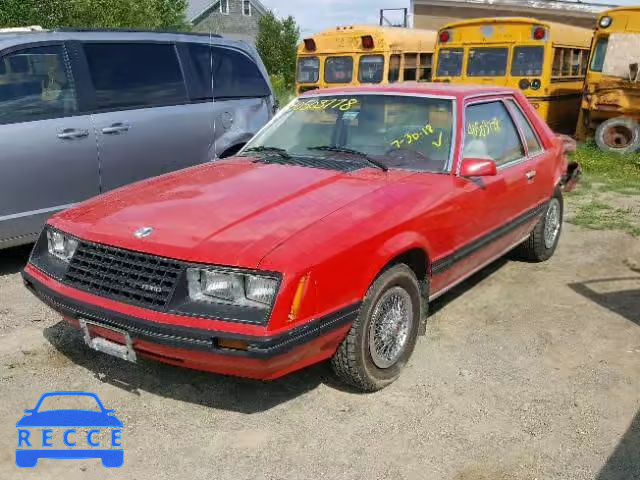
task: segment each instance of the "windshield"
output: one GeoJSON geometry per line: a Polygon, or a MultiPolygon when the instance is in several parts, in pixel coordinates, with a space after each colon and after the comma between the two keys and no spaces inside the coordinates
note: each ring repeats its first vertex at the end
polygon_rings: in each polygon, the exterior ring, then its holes
{"type": "Polygon", "coordinates": [[[593,51],[593,56],[591,66],[591,70],[597,72],[601,72],[603,68],[608,44],[608,37],[599,37],[593,51]]]}
{"type": "Polygon", "coordinates": [[[544,47],[540,46],[521,46],[519,47],[515,47],[513,57],[511,71],[512,76],[542,76],[544,53],[544,47]]]}
{"type": "Polygon", "coordinates": [[[342,161],[362,164],[365,160],[352,153],[336,152],[336,149],[346,149],[359,152],[388,167],[422,171],[441,172],[447,168],[451,149],[453,113],[452,99],[383,95],[339,95],[299,99],[286,110],[248,144],[245,150],[254,151],[267,148],[272,152],[278,149],[292,157],[300,157],[312,164],[315,158],[319,165],[328,157],[342,161]],[[335,151],[326,151],[327,146],[335,151]]]}
{"type": "Polygon", "coordinates": [[[508,52],[508,48],[470,48],[468,57],[467,76],[505,76],[506,72],[508,52]]]}
{"type": "Polygon", "coordinates": [[[460,76],[462,71],[463,49],[441,49],[438,55],[437,76],[460,76]]]}
{"type": "Polygon", "coordinates": [[[308,58],[300,58],[298,64],[298,81],[301,83],[314,83],[318,81],[319,77],[319,69],[320,63],[318,57],[310,57],[308,58]]]}
{"type": "Polygon", "coordinates": [[[349,83],[352,81],[353,73],[353,58],[349,56],[343,56],[339,57],[328,57],[325,63],[325,83],[349,83]]]}

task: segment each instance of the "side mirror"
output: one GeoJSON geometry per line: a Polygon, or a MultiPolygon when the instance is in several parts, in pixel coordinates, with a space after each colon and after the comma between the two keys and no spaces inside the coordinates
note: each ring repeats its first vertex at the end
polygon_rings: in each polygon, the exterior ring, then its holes
{"type": "Polygon", "coordinates": [[[462,162],[460,173],[461,177],[476,177],[493,176],[497,175],[497,167],[495,161],[487,159],[473,158],[465,158],[462,162]]]}

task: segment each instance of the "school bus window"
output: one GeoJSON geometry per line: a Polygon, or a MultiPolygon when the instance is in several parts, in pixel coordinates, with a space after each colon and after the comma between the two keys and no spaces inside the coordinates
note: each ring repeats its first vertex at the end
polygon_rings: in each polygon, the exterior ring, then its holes
{"type": "Polygon", "coordinates": [[[563,55],[564,53],[562,49],[556,48],[554,50],[554,55],[552,71],[552,77],[557,77],[561,76],[561,72],[563,59],[563,55]]]}
{"type": "Polygon", "coordinates": [[[542,76],[544,53],[544,47],[540,46],[520,46],[514,48],[514,51],[511,70],[511,76],[542,76]]]}
{"type": "Polygon", "coordinates": [[[418,53],[406,53],[404,56],[404,81],[413,81],[417,80],[417,69],[418,53]]]}
{"type": "Polygon", "coordinates": [[[566,77],[570,76],[571,72],[571,50],[567,49],[562,49],[563,51],[561,72],[561,76],[566,77]]]}
{"type": "Polygon", "coordinates": [[[432,71],[431,73],[432,65],[432,54],[428,53],[420,53],[420,67],[418,73],[418,81],[430,81],[432,76],[432,71]]]}
{"type": "Polygon", "coordinates": [[[325,64],[325,83],[351,83],[353,76],[353,58],[349,56],[338,56],[327,58],[325,64]]]}
{"type": "Polygon", "coordinates": [[[398,54],[392,54],[390,57],[389,66],[389,70],[388,79],[389,83],[393,83],[399,81],[400,73],[400,64],[401,56],[398,54]]]}
{"type": "Polygon", "coordinates": [[[605,59],[605,56],[608,44],[608,37],[600,37],[597,41],[593,51],[594,51],[591,66],[591,70],[595,72],[602,72],[603,67],[605,59]]]}
{"type": "Polygon", "coordinates": [[[469,50],[467,72],[467,76],[504,76],[506,72],[508,53],[508,48],[473,48],[469,50]]]}
{"type": "Polygon", "coordinates": [[[437,76],[460,76],[462,71],[462,67],[464,51],[461,47],[454,49],[441,49],[438,56],[437,76]]]}
{"type": "Polygon", "coordinates": [[[362,83],[381,83],[383,79],[384,67],[384,57],[381,55],[367,55],[360,58],[359,71],[359,81],[362,83]]]}
{"type": "Polygon", "coordinates": [[[582,52],[580,71],[580,76],[584,77],[586,75],[588,67],[589,55],[589,51],[586,50],[582,52]]]}
{"type": "Polygon", "coordinates": [[[316,83],[319,79],[319,72],[320,62],[318,57],[312,57],[308,58],[301,58],[298,63],[298,81],[301,83],[316,83]]]}
{"type": "Polygon", "coordinates": [[[581,58],[582,56],[582,51],[578,49],[573,49],[572,53],[571,68],[571,76],[579,76],[580,74],[580,68],[582,60],[581,58]]]}

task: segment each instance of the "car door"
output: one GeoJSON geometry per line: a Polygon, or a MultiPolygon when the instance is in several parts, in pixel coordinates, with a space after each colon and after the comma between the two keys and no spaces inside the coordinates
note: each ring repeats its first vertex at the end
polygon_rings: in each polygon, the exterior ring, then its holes
{"type": "Polygon", "coordinates": [[[47,217],[56,212],[99,193],[96,140],[89,115],[82,114],[77,95],[77,85],[72,74],[66,48],[62,42],[22,46],[3,53],[0,61],[0,247],[28,242],[38,233],[47,217]]]}
{"type": "Polygon", "coordinates": [[[464,106],[464,137],[460,160],[469,158],[493,160],[497,166],[497,175],[473,178],[463,178],[458,175],[455,181],[457,218],[454,251],[434,263],[434,291],[445,287],[467,276],[524,239],[525,231],[532,220],[531,188],[527,173],[531,167],[520,133],[507,107],[501,98],[472,100],[464,106]]]}
{"type": "Polygon", "coordinates": [[[113,42],[83,42],[82,46],[93,91],[94,111],[92,118],[97,134],[102,191],[106,191],[140,180],[208,161],[211,142],[211,121],[194,114],[188,97],[182,66],[174,43],[132,42],[113,42]]]}

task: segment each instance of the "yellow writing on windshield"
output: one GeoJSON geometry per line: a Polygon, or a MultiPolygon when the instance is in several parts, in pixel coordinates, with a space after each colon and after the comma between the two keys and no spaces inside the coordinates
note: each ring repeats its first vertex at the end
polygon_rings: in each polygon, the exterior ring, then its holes
{"type": "Polygon", "coordinates": [[[491,136],[496,134],[501,131],[501,127],[500,120],[495,117],[490,120],[475,121],[467,124],[467,133],[469,136],[483,138],[491,136]]]}
{"type": "Polygon", "coordinates": [[[294,111],[322,111],[331,110],[348,111],[359,106],[359,100],[352,98],[341,98],[335,99],[320,99],[302,100],[295,103],[291,108],[294,111]]]}
{"type": "MultiPolygon", "coordinates": [[[[390,144],[398,149],[405,145],[411,145],[415,143],[423,141],[426,138],[436,134],[431,124],[427,124],[419,130],[408,132],[403,136],[395,139],[390,142],[390,144]]],[[[440,131],[437,136],[436,140],[432,140],[432,145],[437,148],[442,147],[442,131],[440,131]]]]}

